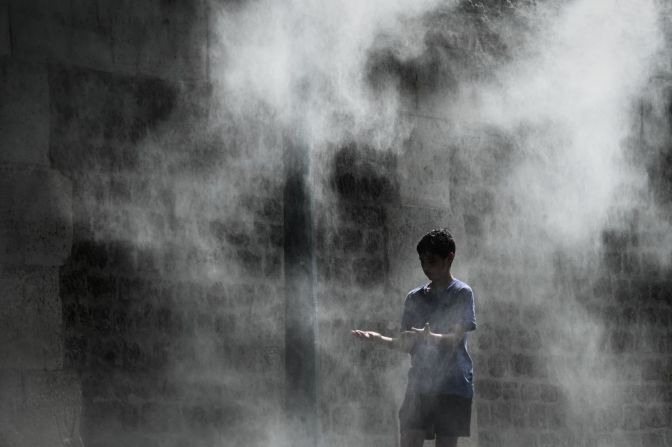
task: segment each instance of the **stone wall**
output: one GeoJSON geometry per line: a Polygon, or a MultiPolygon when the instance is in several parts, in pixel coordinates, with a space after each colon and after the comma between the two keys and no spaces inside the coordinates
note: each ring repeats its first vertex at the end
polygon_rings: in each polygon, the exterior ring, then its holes
{"type": "MultiPolygon", "coordinates": [[[[221,111],[209,79],[210,5],[203,2],[46,2],[37,0],[0,2],[0,209],[0,276],[5,304],[0,327],[0,445],[143,445],[298,445],[297,435],[287,424],[287,299],[287,235],[308,230],[286,226],[288,214],[310,204],[314,242],[306,262],[291,265],[312,274],[316,326],[303,342],[314,342],[318,445],[395,445],[398,413],[409,359],[403,354],[371,349],[350,337],[355,326],[395,334],[405,292],[424,281],[415,253],[415,243],[429,228],[448,226],[459,241],[454,274],[474,286],[479,327],[469,340],[477,374],[472,436],[463,446],[663,446],[671,444],[670,270],[651,261],[637,215],[614,210],[614,225],[600,232],[599,252],[586,259],[532,244],[510,247],[508,240],[544,241],[544,230],[501,217],[522,204],[506,191],[507,174],[523,154],[511,133],[488,127],[459,129],[453,118],[437,114],[437,99],[454,95],[461,83],[487,78],[508,54],[493,25],[505,2],[464,2],[465,21],[437,13],[424,55],[414,60],[382,59],[371,75],[397,76],[403,92],[411,134],[401,146],[382,150],[352,144],[318,149],[322,165],[311,165],[310,194],[300,205],[284,196],[286,138],[267,128],[267,117],[242,121],[221,111]],[[590,400],[595,384],[609,400],[590,400]]],[[[643,128],[667,129],[657,141],[633,140],[633,150],[648,149],[647,167],[660,209],[669,211],[669,115],[642,101],[643,128]]]]}
{"type": "MultiPolygon", "coordinates": [[[[0,60],[0,90],[3,101],[0,107],[0,208],[3,212],[0,227],[0,276],[3,304],[0,328],[0,350],[3,360],[0,366],[0,391],[2,403],[0,407],[0,444],[16,446],[41,445],[78,440],[79,416],[81,405],[78,380],[73,371],[64,366],[63,327],[58,275],[59,267],[65,262],[72,238],[72,219],[69,211],[71,202],[71,182],[48,163],[49,100],[46,68],[42,65],[25,61],[6,53],[0,60]]],[[[9,50],[6,37],[2,35],[3,49],[9,50]]],[[[3,14],[2,19],[6,30],[7,17],[3,14]]]]}
{"type": "Polygon", "coordinates": [[[0,3],[2,66],[2,273],[7,311],[3,316],[1,445],[50,445],[61,442],[94,446],[113,445],[211,445],[218,442],[268,444],[273,437],[282,438],[281,412],[284,398],[283,243],[281,186],[266,174],[279,166],[268,158],[257,168],[246,159],[249,175],[234,175],[239,154],[251,154],[253,142],[223,140],[208,130],[221,124],[212,112],[208,67],[208,5],[198,2],[9,2],[0,3]],[[249,421],[264,419],[264,431],[249,421]]]}
{"type": "Polygon", "coordinates": [[[66,333],[66,363],[80,372],[84,405],[82,434],[87,445],[211,445],[218,442],[264,443],[277,430],[284,397],[282,257],[282,203],[280,187],[267,182],[260,166],[257,193],[233,194],[228,183],[216,183],[232,172],[221,164],[228,163],[226,148],[199,126],[183,118],[195,107],[181,101],[187,94],[161,79],[111,74],[77,68],[52,67],[50,81],[53,108],[51,156],[55,164],[72,179],[74,231],[72,253],[60,274],[66,333]],[[258,430],[249,420],[266,420],[265,430],[258,430]]]}

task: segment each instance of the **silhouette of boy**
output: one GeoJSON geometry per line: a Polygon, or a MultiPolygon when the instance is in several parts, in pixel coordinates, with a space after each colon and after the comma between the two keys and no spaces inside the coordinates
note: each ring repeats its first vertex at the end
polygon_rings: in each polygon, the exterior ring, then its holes
{"type": "Polygon", "coordinates": [[[471,406],[474,392],[473,383],[473,365],[467,349],[467,333],[476,329],[475,308],[472,289],[465,283],[453,277],[450,270],[455,256],[455,243],[451,234],[445,229],[435,229],[423,236],[417,246],[421,266],[430,283],[411,290],[405,298],[399,338],[385,337],[377,332],[355,329],[351,333],[360,339],[411,354],[411,365],[405,397],[399,412],[401,447],[421,447],[426,439],[436,439],[436,447],[456,447],[458,437],[470,436],[471,406]]]}

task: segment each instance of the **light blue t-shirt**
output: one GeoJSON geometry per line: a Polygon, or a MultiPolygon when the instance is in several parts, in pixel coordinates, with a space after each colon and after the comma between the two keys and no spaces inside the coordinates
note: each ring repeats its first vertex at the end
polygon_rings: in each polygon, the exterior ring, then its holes
{"type": "MultiPolygon", "coordinates": [[[[416,343],[411,352],[411,366],[408,377],[408,387],[417,392],[429,394],[449,394],[473,399],[474,390],[473,383],[473,364],[467,349],[468,332],[465,332],[463,339],[459,341],[455,347],[439,346],[425,341],[416,343]]],[[[449,333],[457,323],[470,332],[476,329],[474,296],[471,288],[465,282],[455,279],[444,289],[430,291],[427,285],[415,289],[409,292],[405,300],[401,323],[401,331],[409,330],[413,327],[422,329],[427,322],[434,333],[449,333]]]]}

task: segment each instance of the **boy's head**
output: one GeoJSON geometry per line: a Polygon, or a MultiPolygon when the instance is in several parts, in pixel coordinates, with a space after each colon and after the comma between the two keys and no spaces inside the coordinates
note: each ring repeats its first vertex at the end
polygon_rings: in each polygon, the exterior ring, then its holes
{"type": "Polygon", "coordinates": [[[441,229],[435,229],[424,235],[417,245],[417,251],[419,255],[430,254],[445,258],[451,254],[454,256],[456,247],[453,237],[447,229],[443,228],[441,229]]]}
{"type": "Polygon", "coordinates": [[[451,234],[446,228],[433,230],[422,237],[416,247],[424,273],[431,281],[436,281],[450,276],[450,268],[455,255],[455,242],[451,234]]]}

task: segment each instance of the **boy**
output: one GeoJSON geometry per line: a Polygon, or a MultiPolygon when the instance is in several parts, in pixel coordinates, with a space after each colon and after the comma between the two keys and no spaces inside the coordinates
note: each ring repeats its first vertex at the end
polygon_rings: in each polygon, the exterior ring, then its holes
{"type": "Polygon", "coordinates": [[[373,331],[353,330],[352,334],[361,339],[411,354],[411,367],[408,374],[408,383],[404,400],[399,411],[401,447],[421,447],[426,439],[436,439],[436,447],[456,447],[458,437],[470,435],[471,404],[473,397],[473,372],[472,361],[467,350],[467,333],[476,329],[473,292],[467,284],[453,277],[450,271],[455,254],[455,243],[451,234],[445,229],[437,229],[426,234],[417,245],[421,266],[430,283],[409,292],[404,302],[400,336],[396,338],[387,337],[373,331]]]}

